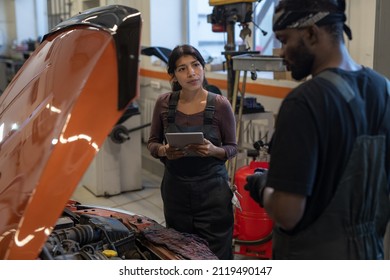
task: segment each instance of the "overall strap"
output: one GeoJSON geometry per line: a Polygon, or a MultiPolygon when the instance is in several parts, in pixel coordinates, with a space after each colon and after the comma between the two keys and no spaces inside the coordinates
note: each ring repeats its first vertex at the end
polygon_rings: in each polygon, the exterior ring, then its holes
{"type": "Polygon", "coordinates": [[[168,114],[167,118],[168,124],[171,124],[175,122],[175,118],[177,103],[178,105],[179,95],[179,91],[176,91],[171,93],[168,105],[168,114]]]}
{"type": "MultiPolygon", "coordinates": [[[[215,102],[216,94],[214,94],[210,92],[208,92],[206,105],[204,113],[204,124],[207,125],[211,125],[212,123],[213,116],[215,111],[215,102]]],[[[169,124],[171,124],[175,122],[175,117],[177,104],[178,104],[179,97],[179,93],[177,90],[176,92],[172,92],[169,100],[168,107],[168,114],[167,119],[169,124]]]]}
{"type": "Polygon", "coordinates": [[[357,95],[348,82],[339,75],[331,71],[326,70],[320,73],[317,77],[320,77],[330,82],[335,86],[346,101],[350,107],[351,111],[355,118],[355,124],[359,127],[355,127],[363,134],[366,134],[368,130],[367,118],[366,118],[364,110],[363,101],[357,95]],[[361,122],[358,121],[361,120],[361,122]]]}
{"type": "Polygon", "coordinates": [[[211,125],[212,123],[213,116],[215,111],[215,104],[216,94],[209,92],[208,92],[206,105],[204,113],[204,125],[211,125]]]}
{"type": "Polygon", "coordinates": [[[386,78],[387,89],[387,93],[389,96],[390,98],[390,81],[386,78]]]}
{"type": "Polygon", "coordinates": [[[385,77],[387,89],[387,101],[385,109],[385,113],[381,123],[380,130],[384,130],[385,124],[386,121],[387,123],[390,119],[390,81],[386,78],[385,77]]]}

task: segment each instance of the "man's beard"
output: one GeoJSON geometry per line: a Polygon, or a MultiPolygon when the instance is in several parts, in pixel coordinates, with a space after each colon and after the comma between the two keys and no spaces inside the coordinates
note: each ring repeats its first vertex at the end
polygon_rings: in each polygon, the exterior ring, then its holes
{"type": "Polygon", "coordinates": [[[293,58],[293,63],[289,65],[291,72],[292,77],[296,80],[298,81],[303,79],[310,75],[313,66],[314,60],[314,55],[309,52],[304,43],[302,39],[301,38],[299,45],[289,53],[289,57],[293,58]]]}

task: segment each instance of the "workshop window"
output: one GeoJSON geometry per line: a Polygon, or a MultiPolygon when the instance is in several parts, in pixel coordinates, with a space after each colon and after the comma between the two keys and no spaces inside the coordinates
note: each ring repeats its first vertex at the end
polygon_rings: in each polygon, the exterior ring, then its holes
{"type": "MultiPolygon", "coordinates": [[[[212,59],[217,62],[222,62],[224,59],[222,53],[227,40],[225,32],[217,33],[212,31],[212,26],[207,20],[208,15],[212,14],[213,7],[209,5],[209,0],[199,0],[195,1],[187,0],[189,6],[188,21],[188,28],[187,32],[189,43],[197,47],[204,57],[207,62],[212,59]]],[[[240,27],[236,26],[236,31],[238,31],[240,27]]]]}
{"type": "MultiPolygon", "coordinates": [[[[227,32],[212,32],[212,23],[208,23],[207,17],[212,13],[214,7],[209,5],[209,0],[199,0],[195,1],[187,0],[189,10],[188,17],[188,40],[190,44],[197,46],[206,60],[213,60],[217,62],[224,60],[223,54],[227,40],[227,32]]],[[[237,47],[242,44],[246,44],[249,51],[259,51],[265,55],[272,55],[273,48],[277,48],[281,46],[273,34],[272,29],[272,18],[275,6],[279,0],[259,0],[253,3],[253,23],[249,24],[252,32],[248,42],[243,42],[239,35],[241,31],[239,24],[235,24],[235,43],[237,47]]]]}
{"type": "Polygon", "coordinates": [[[56,26],[58,24],[71,16],[71,10],[72,2],[64,0],[47,0],[47,9],[48,25],[48,29],[50,30],[56,26]]]}
{"type": "Polygon", "coordinates": [[[255,2],[253,10],[254,10],[253,22],[253,39],[254,49],[264,55],[273,55],[273,48],[280,48],[281,46],[280,42],[276,38],[272,30],[272,23],[274,11],[275,7],[280,0],[262,0],[255,2]]]}

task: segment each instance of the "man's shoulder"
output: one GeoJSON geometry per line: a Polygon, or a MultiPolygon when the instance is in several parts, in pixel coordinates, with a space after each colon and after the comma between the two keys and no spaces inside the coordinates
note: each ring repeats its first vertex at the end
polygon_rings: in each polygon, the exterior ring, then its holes
{"type": "Polygon", "coordinates": [[[329,79],[326,78],[326,72],[330,72],[331,74],[335,74],[348,81],[359,80],[367,80],[376,84],[384,83],[386,79],[383,75],[368,67],[363,67],[358,71],[348,71],[336,68],[327,69],[322,72],[316,76],[312,77],[299,85],[291,91],[291,96],[295,97],[315,92],[318,93],[325,92],[329,90],[332,83],[329,79]]]}
{"type": "Polygon", "coordinates": [[[309,97],[313,95],[317,95],[328,90],[327,89],[326,83],[324,80],[317,77],[312,77],[301,83],[296,87],[288,94],[287,99],[306,98],[311,98],[309,97]]]}
{"type": "Polygon", "coordinates": [[[386,77],[369,67],[363,66],[362,64],[361,69],[354,71],[350,71],[337,68],[328,69],[323,72],[332,72],[348,80],[349,79],[368,79],[376,81],[380,80],[385,81],[386,77]]]}
{"type": "Polygon", "coordinates": [[[382,81],[389,82],[389,78],[388,78],[380,73],[370,68],[366,67],[364,67],[365,72],[367,76],[368,76],[373,80],[376,82],[378,81],[382,81]]]}

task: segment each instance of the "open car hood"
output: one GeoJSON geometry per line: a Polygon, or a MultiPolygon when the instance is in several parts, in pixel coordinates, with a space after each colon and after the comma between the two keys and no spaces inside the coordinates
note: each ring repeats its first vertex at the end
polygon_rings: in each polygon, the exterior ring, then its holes
{"type": "Polygon", "coordinates": [[[43,246],[83,175],[111,130],[126,108],[139,94],[138,82],[141,26],[142,22],[139,11],[125,6],[114,5],[89,10],[61,23],[42,39],[41,43],[12,80],[0,98],[0,253],[0,259],[36,259],[43,246]]]}

